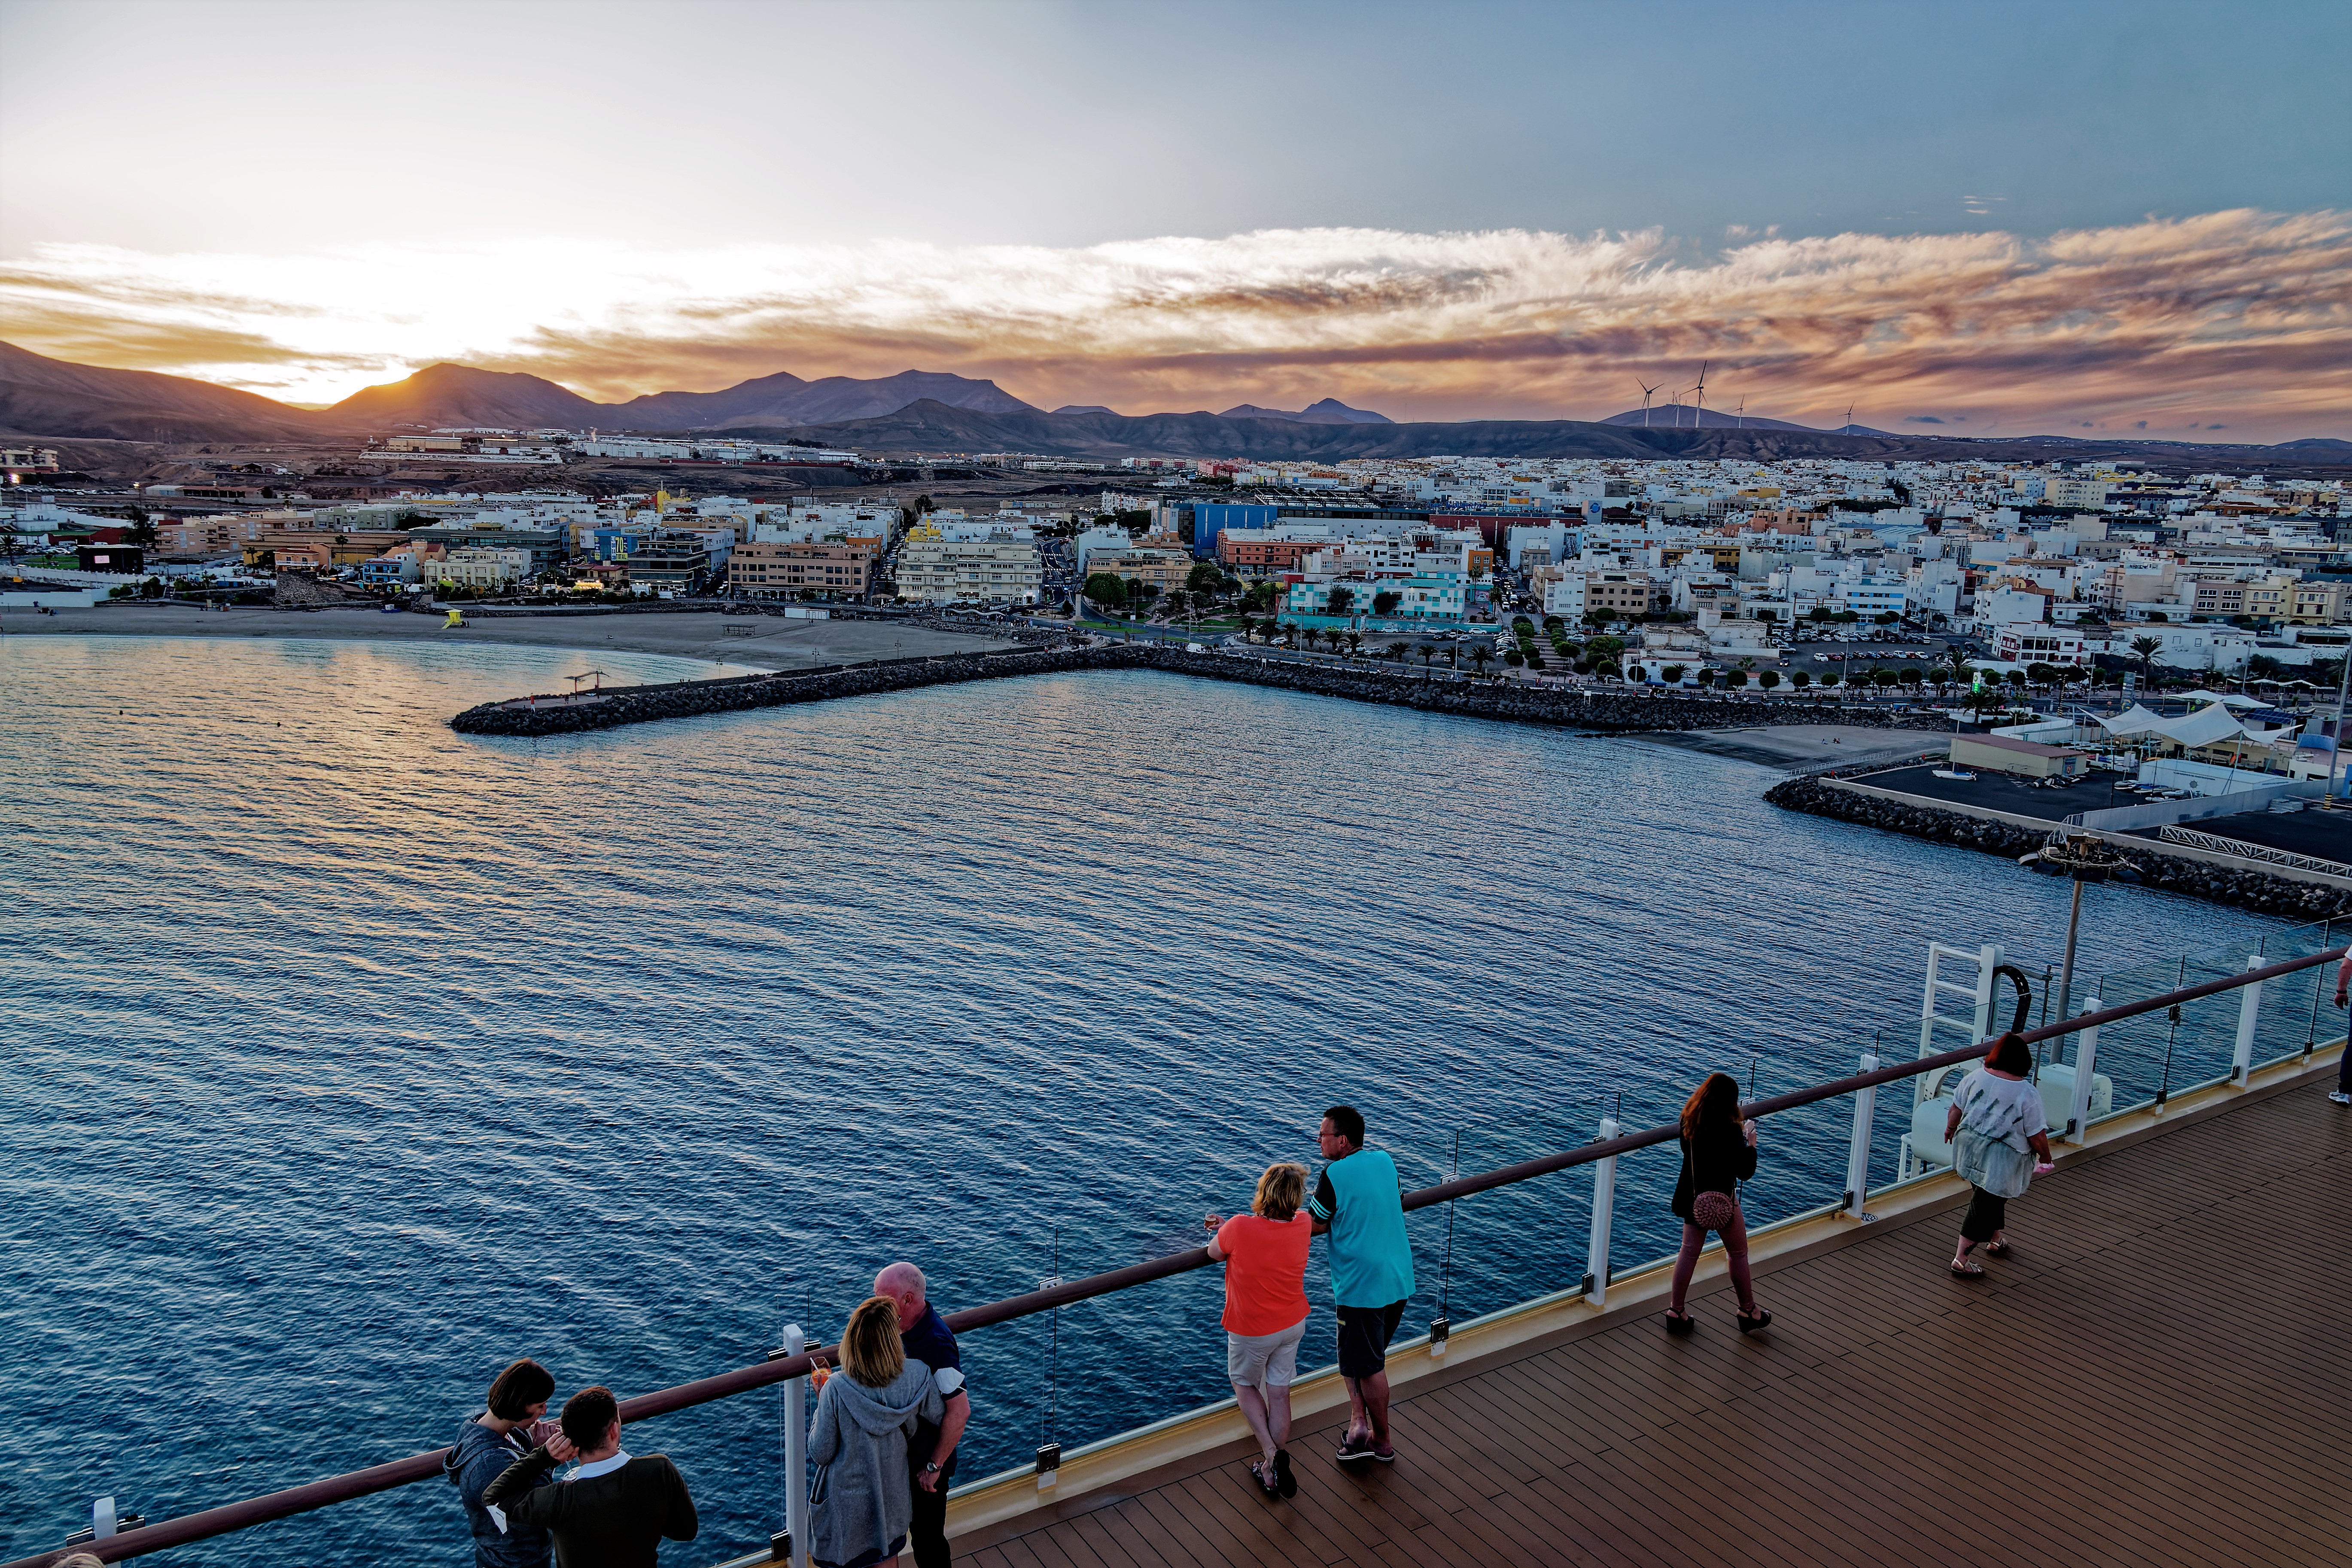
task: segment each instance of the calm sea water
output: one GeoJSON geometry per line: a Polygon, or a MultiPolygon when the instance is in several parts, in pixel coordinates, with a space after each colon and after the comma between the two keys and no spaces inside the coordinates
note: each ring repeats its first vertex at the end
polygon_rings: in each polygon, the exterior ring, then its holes
{"type": "MultiPolygon", "coordinates": [[[[1907,1053],[1927,940],[2000,941],[2035,963],[2053,955],[2065,889],[1984,857],[1780,813],[1759,803],[1768,771],[1699,754],[1132,672],[992,683],[552,741],[465,739],[442,721],[475,700],[553,687],[578,655],[488,647],[27,637],[0,642],[0,1552],[53,1546],[100,1493],[159,1518],[439,1446],[514,1355],[630,1394],[759,1360],[793,1318],[832,1336],[881,1262],[915,1258],[948,1310],[1196,1244],[1200,1215],[1241,1205],[1269,1159],[1309,1160],[1320,1107],[1352,1100],[1416,1183],[1589,1140],[1605,1105],[1647,1126],[1717,1065],[1782,1088],[1848,1069],[1875,1029],[1907,1053]]],[[[1223,1394],[1215,1279],[1203,1272],[1064,1312],[971,1335],[968,1478],[1223,1394]]],[[[1580,1172],[1462,1205],[1413,1218],[1423,1289],[1409,1320],[1470,1316],[1580,1277],[1591,1179],[1580,1172]]],[[[763,1542],[781,1510],[777,1395],[769,1392],[648,1425],[630,1447],[676,1457],[704,1505],[695,1563],[763,1542]]],[[[190,1550],[203,1563],[469,1561],[455,1497],[437,1481],[190,1550]]],[[[2140,889],[2097,889],[2086,903],[2088,969],[2141,962],[2270,923],[2140,889]]],[[[1843,1174],[1843,1107],[1768,1126],[1767,1214],[1832,1200],[1843,1174]]],[[[1627,1162],[1620,1263],[1664,1251],[1669,1157],[1627,1162]]],[[[707,674],[709,668],[598,652],[615,679],[707,674]]],[[[1329,1359],[1329,1313],[1318,1309],[1306,1355],[1329,1359]]]]}

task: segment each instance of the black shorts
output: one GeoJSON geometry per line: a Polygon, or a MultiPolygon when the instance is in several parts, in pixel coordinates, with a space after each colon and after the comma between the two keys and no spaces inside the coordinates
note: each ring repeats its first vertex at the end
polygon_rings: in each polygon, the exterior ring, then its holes
{"type": "Polygon", "coordinates": [[[1400,1325],[1406,1303],[1402,1300],[1381,1308],[1338,1306],[1338,1366],[1344,1377],[1360,1379],[1372,1376],[1384,1371],[1387,1347],[1400,1325]]]}

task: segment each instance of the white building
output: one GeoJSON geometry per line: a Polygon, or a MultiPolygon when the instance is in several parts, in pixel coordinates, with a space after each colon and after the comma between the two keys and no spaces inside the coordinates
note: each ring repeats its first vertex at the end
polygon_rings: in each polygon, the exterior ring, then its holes
{"type": "Polygon", "coordinates": [[[529,550],[474,547],[453,550],[438,561],[425,563],[423,569],[435,583],[469,588],[494,588],[524,581],[530,576],[531,553],[529,550]]]}
{"type": "Polygon", "coordinates": [[[1039,602],[1042,582],[1041,556],[1034,541],[1004,539],[954,541],[933,535],[928,528],[910,537],[900,552],[897,571],[898,596],[942,603],[1033,604],[1039,602]]]}

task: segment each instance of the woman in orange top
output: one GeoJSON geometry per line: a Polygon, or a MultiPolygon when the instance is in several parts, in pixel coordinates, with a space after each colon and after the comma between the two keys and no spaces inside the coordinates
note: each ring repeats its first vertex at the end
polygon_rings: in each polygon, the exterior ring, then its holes
{"type": "Polygon", "coordinates": [[[1290,1427],[1290,1387],[1295,1375],[1297,1352],[1309,1310],[1303,1282],[1312,1234],[1312,1220],[1302,1211],[1307,1172],[1297,1163],[1270,1164],[1258,1181],[1251,1215],[1226,1217],[1211,1214],[1203,1223],[1215,1235],[1206,1249],[1212,1259],[1227,1262],[1223,1324],[1227,1331],[1227,1366],[1240,1408],[1261,1446],[1263,1458],[1250,1465],[1250,1472],[1268,1496],[1292,1497],[1297,1489],[1286,1446],[1290,1427]]]}

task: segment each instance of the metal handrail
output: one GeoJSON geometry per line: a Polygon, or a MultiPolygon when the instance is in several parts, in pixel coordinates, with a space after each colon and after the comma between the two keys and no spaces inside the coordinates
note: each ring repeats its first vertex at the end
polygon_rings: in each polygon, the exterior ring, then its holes
{"type": "MultiPolygon", "coordinates": [[[[404,1486],[441,1473],[447,1447],[143,1526],[76,1548],[111,1563],[188,1543],[404,1486]]],[[[960,1334],[1191,1271],[1212,1262],[1204,1247],[944,1315],[949,1328],[960,1334]]],[[[1671,1122],[1494,1170],[1457,1178],[1402,1195],[1403,1209],[1413,1211],[1679,1139],[1679,1126],[1671,1122]]],[[[764,1362],[621,1402],[620,1415],[625,1423],[648,1419],[806,1375],[820,1353],[837,1359],[837,1346],[822,1346],[792,1356],[777,1352],[764,1362]]],[[[2056,1038],[2344,959],[2352,946],[2339,946],[2021,1032],[2028,1045],[2056,1038]]],[[[1761,1118],[1979,1058],[1985,1049],[1980,1043],[1745,1103],[1741,1116],[1761,1118]]],[[[44,1568],[67,1549],[56,1548],[9,1563],[0,1568],[44,1568]]]]}

